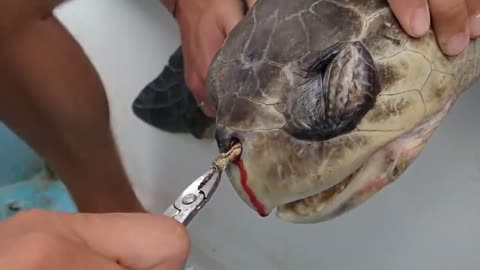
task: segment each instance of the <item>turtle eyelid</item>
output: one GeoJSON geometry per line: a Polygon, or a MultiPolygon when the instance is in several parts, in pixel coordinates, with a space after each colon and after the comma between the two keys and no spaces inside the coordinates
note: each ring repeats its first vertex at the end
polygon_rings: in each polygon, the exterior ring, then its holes
{"type": "Polygon", "coordinates": [[[305,80],[299,85],[303,85],[311,82],[312,79],[316,80],[318,79],[322,79],[328,67],[339,53],[345,45],[344,43],[336,43],[321,51],[312,52],[304,57],[301,61],[299,70],[301,71],[295,73],[295,74],[305,80]],[[322,77],[318,78],[319,74],[322,77]]]}
{"type": "Polygon", "coordinates": [[[305,56],[302,61],[303,70],[312,77],[319,74],[324,74],[328,66],[335,58],[345,46],[345,42],[338,42],[320,51],[313,52],[305,56]]]}

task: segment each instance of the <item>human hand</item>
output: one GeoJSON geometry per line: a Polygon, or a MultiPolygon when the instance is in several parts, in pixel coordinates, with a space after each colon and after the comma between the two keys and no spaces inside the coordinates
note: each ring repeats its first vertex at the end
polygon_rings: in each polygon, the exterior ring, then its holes
{"type": "Polygon", "coordinates": [[[453,56],[462,53],[470,39],[480,36],[480,0],[387,0],[396,16],[407,33],[414,37],[419,37],[426,33],[430,28],[431,20],[433,23],[433,28],[436,34],[438,43],[443,52],[447,55],[453,56]]]}
{"type": "MultiPolygon", "coordinates": [[[[223,44],[225,39],[228,34],[243,17],[245,12],[245,3],[241,0],[177,0],[176,13],[176,19],[180,28],[183,54],[185,65],[185,78],[187,85],[191,90],[197,102],[201,107],[204,113],[210,117],[215,117],[216,112],[215,108],[211,103],[207,95],[205,82],[209,66],[215,55],[223,44]]],[[[252,7],[256,0],[247,0],[247,8],[252,7]]]]}
{"type": "Polygon", "coordinates": [[[82,269],[99,270],[164,270],[179,270],[184,269],[189,247],[188,237],[183,226],[172,219],[166,217],[143,214],[79,214],[57,213],[36,210],[18,214],[7,220],[0,223],[0,264],[4,268],[22,270],[38,270],[43,269],[58,270],[63,269],[78,270],[82,269]]]}

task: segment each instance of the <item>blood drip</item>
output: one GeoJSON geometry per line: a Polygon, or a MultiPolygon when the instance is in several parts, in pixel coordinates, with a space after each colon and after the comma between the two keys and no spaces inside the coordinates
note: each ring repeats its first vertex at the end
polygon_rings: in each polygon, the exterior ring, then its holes
{"type": "Polygon", "coordinates": [[[248,175],[243,162],[240,158],[235,161],[235,165],[239,168],[241,181],[241,184],[244,190],[248,196],[252,204],[256,209],[259,215],[263,217],[269,216],[268,215],[263,204],[257,199],[254,193],[248,185],[247,183],[248,177],[248,175]]]}

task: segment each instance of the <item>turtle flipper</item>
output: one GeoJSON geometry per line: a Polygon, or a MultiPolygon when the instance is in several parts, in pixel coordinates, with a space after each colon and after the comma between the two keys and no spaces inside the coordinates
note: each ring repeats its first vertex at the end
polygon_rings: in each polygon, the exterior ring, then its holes
{"type": "Polygon", "coordinates": [[[147,123],[166,132],[175,133],[189,133],[199,139],[212,138],[215,120],[206,116],[199,107],[196,102],[184,79],[183,53],[180,46],[170,57],[167,65],[159,75],[145,87],[133,102],[132,109],[135,115],[147,123]]]}

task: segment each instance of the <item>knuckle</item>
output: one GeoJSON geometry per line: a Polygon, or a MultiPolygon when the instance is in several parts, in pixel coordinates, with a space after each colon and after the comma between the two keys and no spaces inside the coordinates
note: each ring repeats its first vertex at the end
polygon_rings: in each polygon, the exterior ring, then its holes
{"type": "Polygon", "coordinates": [[[63,240],[60,238],[50,234],[39,232],[32,232],[22,237],[18,244],[22,247],[28,247],[32,252],[24,253],[24,259],[23,263],[26,267],[26,269],[48,269],[60,254],[65,253],[65,248],[63,240]]]}
{"type": "Polygon", "coordinates": [[[480,1],[476,0],[467,0],[466,3],[466,5],[470,15],[475,16],[477,16],[479,14],[480,10],[480,1]]]}
{"type": "Polygon", "coordinates": [[[193,92],[197,92],[201,90],[202,88],[202,83],[198,76],[194,75],[186,75],[185,80],[187,85],[192,91],[193,92]]]}
{"type": "Polygon", "coordinates": [[[431,9],[436,10],[437,16],[441,16],[440,20],[451,19],[449,20],[459,21],[466,20],[467,16],[467,12],[465,4],[459,4],[458,1],[443,1],[443,2],[433,5],[433,3],[431,9]]]}

